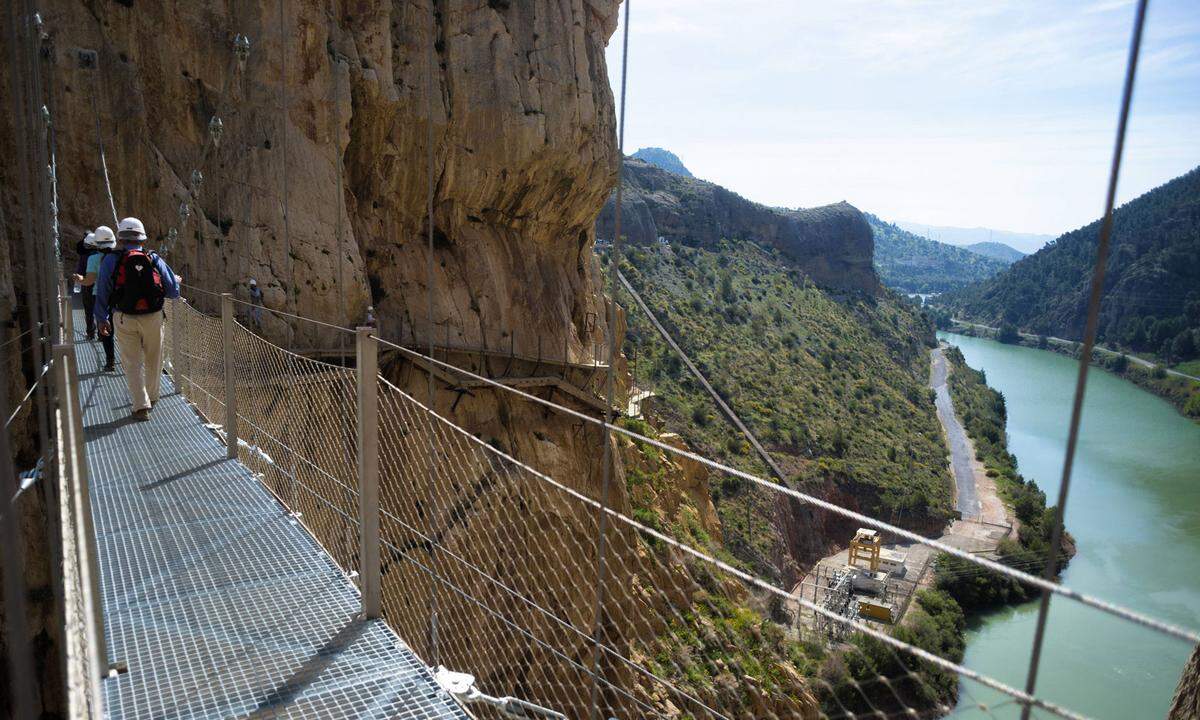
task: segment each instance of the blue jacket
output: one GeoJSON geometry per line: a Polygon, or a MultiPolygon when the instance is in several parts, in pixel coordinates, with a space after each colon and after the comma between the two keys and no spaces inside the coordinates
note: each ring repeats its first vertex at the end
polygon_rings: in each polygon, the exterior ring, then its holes
{"type": "MultiPolygon", "coordinates": [[[[99,321],[108,321],[111,316],[111,310],[109,306],[109,300],[114,289],[115,271],[118,263],[124,255],[124,251],[108,253],[101,262],[95,286],[95,298],[94,317],[99,321]]],[[[170,299],[180,297],[180,291],[173,271],[157,253],[150,253],[161,276],[166,298],[170,299]]],[[[129,245],[126,250],[142,249],[140,245],[135,246],[129,245]]]]}

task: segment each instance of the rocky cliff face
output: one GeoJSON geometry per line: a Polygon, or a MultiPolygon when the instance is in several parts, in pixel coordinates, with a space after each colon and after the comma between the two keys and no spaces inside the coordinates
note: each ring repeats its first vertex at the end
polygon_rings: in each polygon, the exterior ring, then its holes
{"type": "MultiPolygon", "coordinates": [[[[830,288],[874,293],[880,288],[872,263],[874,249],[871,229],[863,215],[845,202],[823,207],[799,210],[782,210],[759,205],[713,183],[672,173],[640,160],[631,159],[626,162],[622,217],[622,233],[631,243],[646,244],[653,242],[660,236],[690,245],[712,248],[722,239],[753,241],[778,249],[817,283],[830,288]]],[[[610,198],[597,221],[597,237],[612,238],[614,199],[610,198]]]]}
{"type": "MultiPolygon", "coordinates": [[[[399,1],[373,4],[301,0],[283,5],[284,36],[275,3],[92,3],[52,0],[41,8],[53,51],[46,68],[54,74],[64,229],[72,239],[91,226],[111,221],[98,158],[95,116],[105,145],[117,213],[142,217],[152,238],[192,285],[215,292],[244,292],[247,279],[256,278],[270,307],[341,324],[359,323],[372,301],[386,335],[427,337],[427,159],[432,151],[434,187],[433,334],[472,346],[513,342],[518,352],[532,350],[537,338],[582,360],[604,333],[604,315],[588,261],[592,223],[614,175],[613,105],[602,50],[615,26],[616,0],[564,0],[533,3],[399,1]],[[231,42],[239,32],[252,40],[244,70],[235,60],[231,42]],[[222,118],[223,135],[215,146],[207,129],[213,116],[222,118]],[[98,52],[96,68],[80,68],[79,50],[98,52]],[[194,209],[185,226],[177,211],[184,201],[194,209]],[[174,246],[166,247],[170,228],[180,230],[174,246]],[[204,176],[199,189],[190,181],[195,168],[204,176]]],[[[310,328],[297,326],[295,344],[306,347],[322,340],[310,328]]],[[[288,331],[276,320],[268,330],[281,339],[288,331]]]]}

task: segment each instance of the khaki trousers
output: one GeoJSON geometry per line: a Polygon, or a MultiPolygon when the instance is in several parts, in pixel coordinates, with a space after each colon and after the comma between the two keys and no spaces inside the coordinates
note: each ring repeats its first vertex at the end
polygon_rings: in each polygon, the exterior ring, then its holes
{"type": "Polygon", "coordinates": [[[131,399],[132,411],[147,409],[159,398],[162,365],[163,313],[155,312],[138,315],[114,312],[114,332],[131,399]]]}

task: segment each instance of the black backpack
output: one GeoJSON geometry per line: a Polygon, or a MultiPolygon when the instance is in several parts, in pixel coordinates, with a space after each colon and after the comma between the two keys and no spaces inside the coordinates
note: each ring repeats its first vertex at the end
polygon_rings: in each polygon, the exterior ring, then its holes
{"type": "Polygon", "coordinates": [[[165,302],[165,291],[161,274],[158,269],[156,254],[140,249],[133,249],[125,252],[118,260],[115,275],[113,299],[110,304],[122,313],[131,314],[146,314],[162,310],[165,302]]]}

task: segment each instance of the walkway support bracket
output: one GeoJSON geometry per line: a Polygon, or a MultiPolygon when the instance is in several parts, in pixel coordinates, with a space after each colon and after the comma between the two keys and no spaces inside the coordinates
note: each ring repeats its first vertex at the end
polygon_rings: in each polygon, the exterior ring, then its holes
{"type": "Polygon", "coordinates": [[[378,343],[371,327],[358,327],[356,331],[357,363],[358,429],[359,445],[358,452],[360,551],[360,567],[359,574],[363,617],[369,619],[382,617],[379,523],[379,443],[378,420],[378,343]]]}
{"type": "Polygon", "coordinates": [[[234,368],[233,336],[234,326],[234,314],[232,293],[222,293],[221,298],[225,396],[225,429],[227,445],[227,458],[238,459],[238,426],[236,378],[234,368]]]}
{"type": "Polygon", "coordinates": [[[60,315],[62,319],[62,326],[63,336],[61,340],[64,343],[74,343],[74,327],[72,305],[72,294],[73,286],[60,282],[60,296],[61,300],[60,315]]]}

